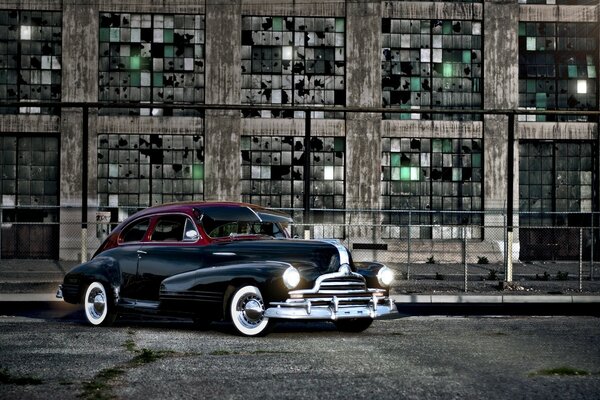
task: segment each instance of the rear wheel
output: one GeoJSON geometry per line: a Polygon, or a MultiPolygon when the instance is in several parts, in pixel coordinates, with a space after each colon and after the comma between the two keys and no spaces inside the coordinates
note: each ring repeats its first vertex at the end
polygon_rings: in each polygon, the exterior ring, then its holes
{"type": "Polygon", "coordinates": [[[369,328],[373,321],[373,318],[359,318],[355,319],[343,319],[335,321],[336,328],[340,331],[345,332],[362,332],[369,328]]]}
{"type": "Polygon", "coordinates": [[[114,309],[114,305],[110,303],[109,296],[104,285],[99,282],[92,282],[87,289],[83,299],[83,305],[87,321],[91,324],[97,326],[109,326],[116,320],[116,313],[114,309]]]}
{"type": "Polygon", "coordinates": [[[265,308],[263,299],[259,289],[253,286],[242,286],[234,294],[230,303],[229,309],[232,321],[237,331],[241,334],[247,336],[257,336],[264,335],[268,332],[271,325],[268,318],[264,317],[265,308]]]}

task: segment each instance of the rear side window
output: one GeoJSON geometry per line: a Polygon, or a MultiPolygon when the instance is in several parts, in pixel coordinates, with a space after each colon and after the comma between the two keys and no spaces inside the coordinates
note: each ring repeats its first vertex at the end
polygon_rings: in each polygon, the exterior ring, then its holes
{"type": "Polygon", "coordinates": [[[197,240],[199,236],[196,228],[192,221],[187,217],[183,215],[167,215],[160,217],[155,226],[151,237],[151,241],[193,241],[197,240]]]}
{"type": "Polygon", "coordinates": [[[121,243],[134,242],[138,242],[143,240],[148,229],[150,219],[146,218],[132,224],[127,227],[123,232],[121,236],[121,243]]]}

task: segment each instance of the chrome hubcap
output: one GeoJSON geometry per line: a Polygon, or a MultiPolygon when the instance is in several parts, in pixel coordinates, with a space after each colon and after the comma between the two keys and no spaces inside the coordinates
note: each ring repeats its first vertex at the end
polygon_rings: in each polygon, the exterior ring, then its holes
{"type": "Polygon", "coordinates": [[[102,315],[106,306],[105,296],[103,292],[99,290],[94,290],[90,295],[88,302],[88,308],[91,314],[96,318],[100,318],[102,315]]]}
{"type": "Polygon", "coordinates": [[[239,310],[240,314],[239,313],[240,321],[245,325],[249,327],[253,327],[258,325],[262,322],[264,309],[263,304],[261,299],[255,296],[247,296],[247,297],[240,299],[238,310],[239,310]]]}

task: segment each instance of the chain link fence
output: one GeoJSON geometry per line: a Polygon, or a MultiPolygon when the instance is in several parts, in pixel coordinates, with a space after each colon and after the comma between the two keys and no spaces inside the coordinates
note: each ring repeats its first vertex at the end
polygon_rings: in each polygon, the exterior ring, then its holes
{"type": "MultiPolygon", "coordinates": [[[[286,210],[297,222],[289,227],[292,235],[299,238],[336,238],[351,250],[355,262],[377,261],[386,264],[396,271],[398,278],[397,286],[404,292],[419,292],[423,285],[433,285],[441,292],[451,290],[476,291],[487,285],[506,285],[508,263],[512,263],[512,281],[518,282],[525,289],[543,285],[559,291],[570,290],[600,290],[596,286],[600,281],[600,244],[599,213],[587,213],[584,218],[570,218],[565,214],[545,214],[544,218],[563,221],[563,226],[535,225],[526,213],[515,217],[515,221],[526,221],[528,225],[514,224],[512,254],[507,255],[507,215],[503,212],[438,212],[362,210],[317,210],[313,213],[305,213],[301,210],[286,210]],[[565,226],[564,221],[576,220],[580,226],[565,226]]],[[[15,259],[80,261],[89,259],[114,227],[138,209],[90,210],[82,224],[82,210],[77,207],[0,207],[0,260],[15,259]]]]}

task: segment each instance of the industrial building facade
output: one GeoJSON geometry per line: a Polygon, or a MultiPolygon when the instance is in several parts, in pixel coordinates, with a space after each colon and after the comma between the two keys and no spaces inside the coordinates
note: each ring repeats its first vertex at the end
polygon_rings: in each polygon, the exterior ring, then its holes
{"type": "MultiPolygon", "coordinates": [[[[244,0],[147,2],[134,1],[0,0],[0,102],[0,207],[2,211],[2,258],[67,258],[80,248],[76,222],[82,201],[83,162],[88,170],[87,195],[90,222],[95,220],[98,211],[110,212],[113,221],[121,220],[133,210],[173,201],[198,200],[234,200],[290,210],[300,221],[312,209],[311,223],[362,224],[360,218],[350,221],[346,210],[385,210],[375,219],[383,226],[376,234],[335,228],[327,232],[328,237],[362,236],[364,242],[393,242],[409,237],[422,241],[454,240],[461,232],[455,228],[469,224],[468,239],[486,241],[486,229],[499,226],[503,217],[491,212],[506,209],[509,190],[514,192],[515,224],[526,227],[592,223],[599,209],[599,118],[584,111],[599,111],[600,7],[599,1],[416,1],[322,0],[249,2],[244,0]],[[497,113],[464,112],[482,110],[525,110],[515,120],[514,142],[509,142],[508,116],[497,113]],[[243,109],[165,108],[170,103],[255,107],[243,109]],[[413,210],[410,229],[393,229],[406,210],[413,210]],[[79,103],[101,104],[91,108],[85,119],[79,103]],[[566,114],[534,114],[530,110],[561,110],[566,114]],[[513,165],[513,188],[508,187],[507,170],[513,165]],[[313,106],[309,119],[296,107],[313,106]],[[52,101],[74,105],[70,107],[52,107],[52,101]],[[387,113],[369,112],[374,108],[386,108],[387,113]],[[31,102],[47,102],[43,107],[27,105],[31,102]]],[[[525,255],[528,236],[523,231],[521,250],[525,255]]]]}

